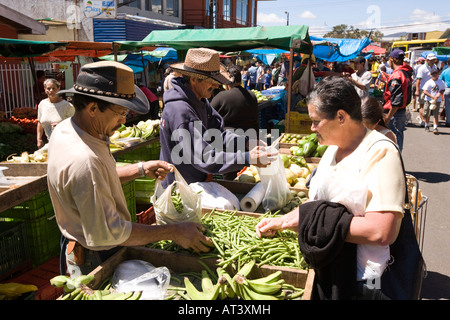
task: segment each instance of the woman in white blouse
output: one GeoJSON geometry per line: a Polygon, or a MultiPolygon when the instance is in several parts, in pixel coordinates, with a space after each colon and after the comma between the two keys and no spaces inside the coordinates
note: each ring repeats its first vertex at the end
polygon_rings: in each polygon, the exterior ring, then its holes
{"type": "Polygon", "coordinates": [[[44,83],[44,87],[47,98],[41,101],[38,106],[37,142],[37,147],[40,148],[44,146],[43,134],[45,133],[47,140],[49,140],[54,127],[63,120],[70,117],[74,114],[74,108],[72,104],[62,98],[57,94],[60,89],[60,83],[55,79],[46,79],[44,83]]]}

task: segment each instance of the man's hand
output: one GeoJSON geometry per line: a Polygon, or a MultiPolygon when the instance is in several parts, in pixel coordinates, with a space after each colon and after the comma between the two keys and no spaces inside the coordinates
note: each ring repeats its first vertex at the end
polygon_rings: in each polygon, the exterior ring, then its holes
{"type": "Polygon", "coordinates": [[[213,245],[212,241],[206,236],[202,232],[206,229],[200,224],[189,222],[184,223],[180,223],[175,225],[175,234],[173,234],[173,241],[175,242],[186,249],[192,248],[195,252],[208,252],[213,245]]]}
{"type": "Polygon", "coordinates": [[[151,178],[156,179],[164,180],[168,172],[174,172],[174,166],[164,161],[158,160],[152,160],[144,163],[143,162],[143,167],[145,175],[151,178]]]}
{"type": "Polygon", "coordinates": [[[249,151],[250,159],[250,164],[252,164],[258,167],[267,167],[271,162],[277,160],[278,155],[278,151],[273,151],[269,148],[267,148],[263,146],[256,146],[256,147],[249,151]]]}

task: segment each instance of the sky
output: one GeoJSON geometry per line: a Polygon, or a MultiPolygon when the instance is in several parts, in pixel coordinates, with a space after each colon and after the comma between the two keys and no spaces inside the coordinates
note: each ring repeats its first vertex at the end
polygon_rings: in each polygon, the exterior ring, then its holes
{"type": "Polygon", "coordinates": [[[296,0],[272,0],[270,1],[258,1],[257,24],[261,26],[277,26],[286,25],[289,16],[289,25],[308,25],[310,35],[320,37],[337,25],[344,24],[355,28],[371,30],[376,29],[380,31],[386,36],[400,32],[415,32],[444,31],[450,27],[450,0],[429,1],[423,0],[380,0],[376,1],[370,0],[316,0],[312,1],[296,0]]]}

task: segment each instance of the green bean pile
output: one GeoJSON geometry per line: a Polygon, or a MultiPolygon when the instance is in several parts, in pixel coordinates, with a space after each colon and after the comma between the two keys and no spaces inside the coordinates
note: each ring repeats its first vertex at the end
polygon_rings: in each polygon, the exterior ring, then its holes
{"type": "Polygon", "coordinates": [[[174,185],[171,192],[171,199],[174,206],[177,212],[181,214],[183,211],[183,205],[180,193],[176,188],[176,186],[174,185]]]}
{"type": "MultiPolygon", "coordinates": [[[[265,237],[257,238],[255,230],[255,226],[262,218],[270,216],[276,216],[269,213],[257,218],[249,216],[236,214],[237,211],[226,211],[220,212],[214,210],[202,217],[202,224],[206,229],[205,234],[212,240],[214,247],[209,253],[201,253],[202,258],[216,258],[221,261],[217,264],[225,269],[229,265],[235,270],[239,270],[247,261],[254,260],[260,265],[284,266],[299,269],[307,269],[308,267],[299,249],[298,240],[298,234],[289,230],[285,230],[277,233],[276,237],[270,238],[265,237]]],[[[186,251],[172,241],[160,241],[150,245],[148,247],[172,251],[186,251]]]]}

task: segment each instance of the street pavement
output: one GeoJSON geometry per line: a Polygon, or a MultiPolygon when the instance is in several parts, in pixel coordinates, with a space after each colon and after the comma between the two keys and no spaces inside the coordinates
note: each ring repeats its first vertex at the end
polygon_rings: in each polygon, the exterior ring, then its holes
{"type": "Polygon", "coordinates": [[[422,242],[424,259],[427,267],[427,277],[423,280],[422,291],[422,300],[450,300],[450,294],[450,167],[450,127],[445,127],[444,122],[440,120],[439,135],[435,135],[431,132],[427,132],[420,127],[416,118],[419,113],[412,111],[410,121],[405,132],[405,140],[402,154],[407,172],[417,178],[422,193],[429,199],[422,209],[425,219],[424,237],[422,242]]]}

